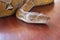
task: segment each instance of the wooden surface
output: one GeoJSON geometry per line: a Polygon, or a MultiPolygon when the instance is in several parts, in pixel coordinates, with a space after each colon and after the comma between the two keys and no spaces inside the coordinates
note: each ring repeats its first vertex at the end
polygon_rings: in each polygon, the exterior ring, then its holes
{"type": "Polygon", "coordinates": [[[47,25],[35,24],[30,24],[24,23],[24,22],[19,20],[14,16],[7,17],[3,18],[0,18],[0,40],[60,40],[60,0],[55,0],[55,3],[53,4],[42,7],[34,7],[32,10],[32,11],[41,12],[45,14],[51,18],[48,23],[47,25]]]}

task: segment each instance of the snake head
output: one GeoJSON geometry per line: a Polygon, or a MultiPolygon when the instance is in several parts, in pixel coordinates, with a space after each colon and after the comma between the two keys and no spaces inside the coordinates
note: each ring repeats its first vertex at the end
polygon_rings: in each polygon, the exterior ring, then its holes
{"type": "Polygon", "coordinates": [[[50,18],[47,16],[41,13],[31,12],[27,14],[26,19],[27,20],[33,23],[47,23],[50,18]]]}

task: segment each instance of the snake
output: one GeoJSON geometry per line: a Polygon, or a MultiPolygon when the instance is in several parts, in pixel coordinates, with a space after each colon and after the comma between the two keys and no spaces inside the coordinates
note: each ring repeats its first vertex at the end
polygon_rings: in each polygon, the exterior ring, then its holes
{"type": "Polygon", "coordinates": [[[9,16],[14,14],[16,12],[16,13],[17,17],[21,11],[20,9],[22,9],[27,12],[29,11],[35,6],[43,5],[48,4],[53,2],[53,0],[0,0],[0,17],[2,17],[9,16]],[[17,12],[16,11],[17,8],[18,9],[17,12]]]}

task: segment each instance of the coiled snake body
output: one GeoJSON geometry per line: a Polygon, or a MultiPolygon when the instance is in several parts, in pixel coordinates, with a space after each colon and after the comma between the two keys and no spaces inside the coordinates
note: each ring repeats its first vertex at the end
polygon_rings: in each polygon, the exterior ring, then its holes
{"type": "MultiPolygon", "coordinates": [[[[42,5],[47,4],[53,2],[53,0],[0,0],[0,17],[8,16],[14,14],[15,9],[16,11],[17,6],[21,7],[18,9],[23,9],[25,11],[29,11],[32,7],[42,5]],[[13,6],[9,8],[11,9],[7,10],[7,6],[10,7],[8,6],[13,6]],[[10,3],[10,4],[9,5],[9,3],[10,3]]],[[[17,14],[18,16],[18,13],[17,14]]]]}
{"type": "Polygon", "coordinates": [[[46,16],[43,15],[37,14],[33,12],[27,12],[30,11],[34,6],[45,5],[45,4],[49,4],[55,1],[54,0],[0,0],[0,17],[9,16],[15,13],[14,13],[16,9],[19,9],[17,10],[16,15],[16,17],[26,22],[31,22],[32,23],[33,20],[36,24],[38,21],[39,23],[41,22],[42,23],[43,21],[40,21],[41,19],[39,19],[39,21],[38,20],[39,17],[41,16],[43,18],[42,20],[45,19],[44,22],[47,22],[45,21],[46,20],[46,16]],[[40,16],[37,15],[40,15],[40,16]],[[44,17],[44,18],[43,18],[44,17]],[[35,18],[35,19],[34,19],[35,18]]]}

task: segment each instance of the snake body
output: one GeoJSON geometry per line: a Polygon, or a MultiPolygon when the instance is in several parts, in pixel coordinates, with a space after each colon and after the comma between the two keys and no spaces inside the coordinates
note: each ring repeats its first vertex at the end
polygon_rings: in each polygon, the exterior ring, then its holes
{"type": "Polygon", "coordinates": [[[45,4],[48,4],[53,2],[53,0],[12,0],[11,5],[10,5],[11,7],[8,8],[9,10],[7,10],[7,7],[8,5],[7,5],[8,0],[0,0],[0,17],[10,16],[10,15],[13,15],[16,9],[18,8],[17,12],[16,12],[16,16],[19,16],[20,13],[24,13],[24,12],[27,12],[30,11],[34,6],[45,5],[45,4]],[[22,8],[24,12],[21,11],[22,8]],[[13,8],[10,10],[9,8],[13,8]],[[19,7],[19,8],[18,8],[19,7]]]}

